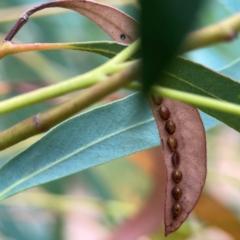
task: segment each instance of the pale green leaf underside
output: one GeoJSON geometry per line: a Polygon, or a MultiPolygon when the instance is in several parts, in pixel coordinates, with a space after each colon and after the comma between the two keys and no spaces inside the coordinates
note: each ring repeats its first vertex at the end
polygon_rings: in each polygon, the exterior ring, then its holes
{"type": "MultiPolygon", "coordinates": [[[[44,137],[16,156],[0,168],[0,200],[24,190],[77,172],[136,152],[159,145],[160,143],[157,128],[151,110],[145,97],[139,93],[115,102],[74,117],[60,124],[47,133],[44,137]]],[[[208,129],[216,125],[217,121],[203,114],[202,114],[205,124],[205,128],[208,129]]]]}

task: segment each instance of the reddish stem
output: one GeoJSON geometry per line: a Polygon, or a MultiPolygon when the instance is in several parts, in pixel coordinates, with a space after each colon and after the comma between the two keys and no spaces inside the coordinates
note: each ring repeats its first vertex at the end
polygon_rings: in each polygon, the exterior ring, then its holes
{"type": "Polygon", "coordinates": [[[50,3],[45,3],[38,6],[32,8],[23,14],[16,23],[10,31],[4,40],[5,41],[11,41],[13,38],[18,32],[27,22],[30,16],[35,13],[46,8],[53,7],[58,7],[58,4],[60,3],[54,2],[48,2],[50,3]]]}

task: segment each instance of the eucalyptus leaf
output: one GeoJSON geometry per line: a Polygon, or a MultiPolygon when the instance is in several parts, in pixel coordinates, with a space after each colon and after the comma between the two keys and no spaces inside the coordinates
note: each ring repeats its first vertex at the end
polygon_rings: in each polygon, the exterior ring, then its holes
{"type": "MultiPolygon", "coordinates": [[[[123,99],[95,109],[72,118],[60,124],[51,130],[42,138],[25,150],[11,159],[4,165],[0,169],[0,200],[17,193],[34,186],[58,179],[85,169],[96,166],[121,157],[159,145],[160,143],[158,132],[152,113],[147,100],[142,94],[137,93],[123,99]]],[[[206,130],[216,125],[217,121],[204,114],[202,114],[206,130]]]]}
{"type": "MultiPolygon", "coordinates": [[[[106,57],[111,58],[113,57],[126,48],[128,45],[115,42],[111,41],[101,41],[97,42],[86,42],[82,43],[76,42],[64,44],[61,45],[66,46],[67,49],[76,50],[87,51],[99,54],[106,57]]],[[[141,57],[140,52],[135,53],[130,59],[134,59],[139,58],[141,57]]]]}
{"type": "MultiPolygon", "coordinates": [[[[221,100],[228,101],[233,103],[240,104],[240,84],[232,79],[219,73],[212,70],[202,65],[193,62],[184,58],[178,57],[169,68],[165,69],[163,76],[159,82],[163,86],[187,92],[189,92],[221,100]]],[[[240,132],[240,117],[217,111],[212,110],[207,108],[199,108],[204,112],[216,118],[231,127],[240,132]]]]}
{"type": "Polygon", "coordinates": [[[142,73],[144,90],[148,91],[151,85],[155,83],[160,74],[162,69],[167,66],[177,52],[178,49],[185,35],[190,29],[195,20],[197,11],[200,5],[204,1],[200,0],[183,0],[179,1],[171,0],[155,0],[150,2],[146,0],[139,0],[141,7],[141,31],[142,43],[143,65],[142,73]]]}

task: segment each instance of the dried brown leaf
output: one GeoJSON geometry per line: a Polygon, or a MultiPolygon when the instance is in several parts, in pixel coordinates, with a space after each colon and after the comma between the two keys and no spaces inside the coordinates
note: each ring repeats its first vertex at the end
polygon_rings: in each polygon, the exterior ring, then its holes
{"type": "Polygon", "coordinates": [[[138,38],[139,34],[138,33],[139,24],[132,18],[128,15],[121,11],[115,8],[105,4],[92,1],[88,0],[58,0],[55,2],[55,6],[56,6],[73,10],[85,16],[90,19],[97,24],[112,38],[117,42],[125,44],[129,44],[138,38]]]}
{"type": "Polygon", "coordinates": [[[188,216],[196,204],[199,198],[206,179],[206,139],[203,124],[197,109],[187,104],[168,99],[164,99],[157,104],[151,100],[149,100],[157,125],[161,139],[164,159],[167,171],[167,184],[165,192],[165,205],[164,210],[165,214],[165,236],[178,229],[188,216]],[[175,124],[175,128],[169,123],[171,121],[175,124]],[[182,180],[179,174],[181,171],[182,175],[182,180]]]}

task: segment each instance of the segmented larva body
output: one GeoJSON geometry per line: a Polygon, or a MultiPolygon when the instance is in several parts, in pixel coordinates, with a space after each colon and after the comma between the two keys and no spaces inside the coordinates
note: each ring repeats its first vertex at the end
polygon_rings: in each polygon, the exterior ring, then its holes
{"type": "Polygon", "coordinates": [[[167,180],[165,202],[165,235],[177,229],[187,217],[194,207],[198,200],[205,182],[206,174],[206,148],[205,131],[197,109],[187,104],[157,96],[152,96],[150,103],[160,135],[163,153],[167,171],[167,180]]]}

